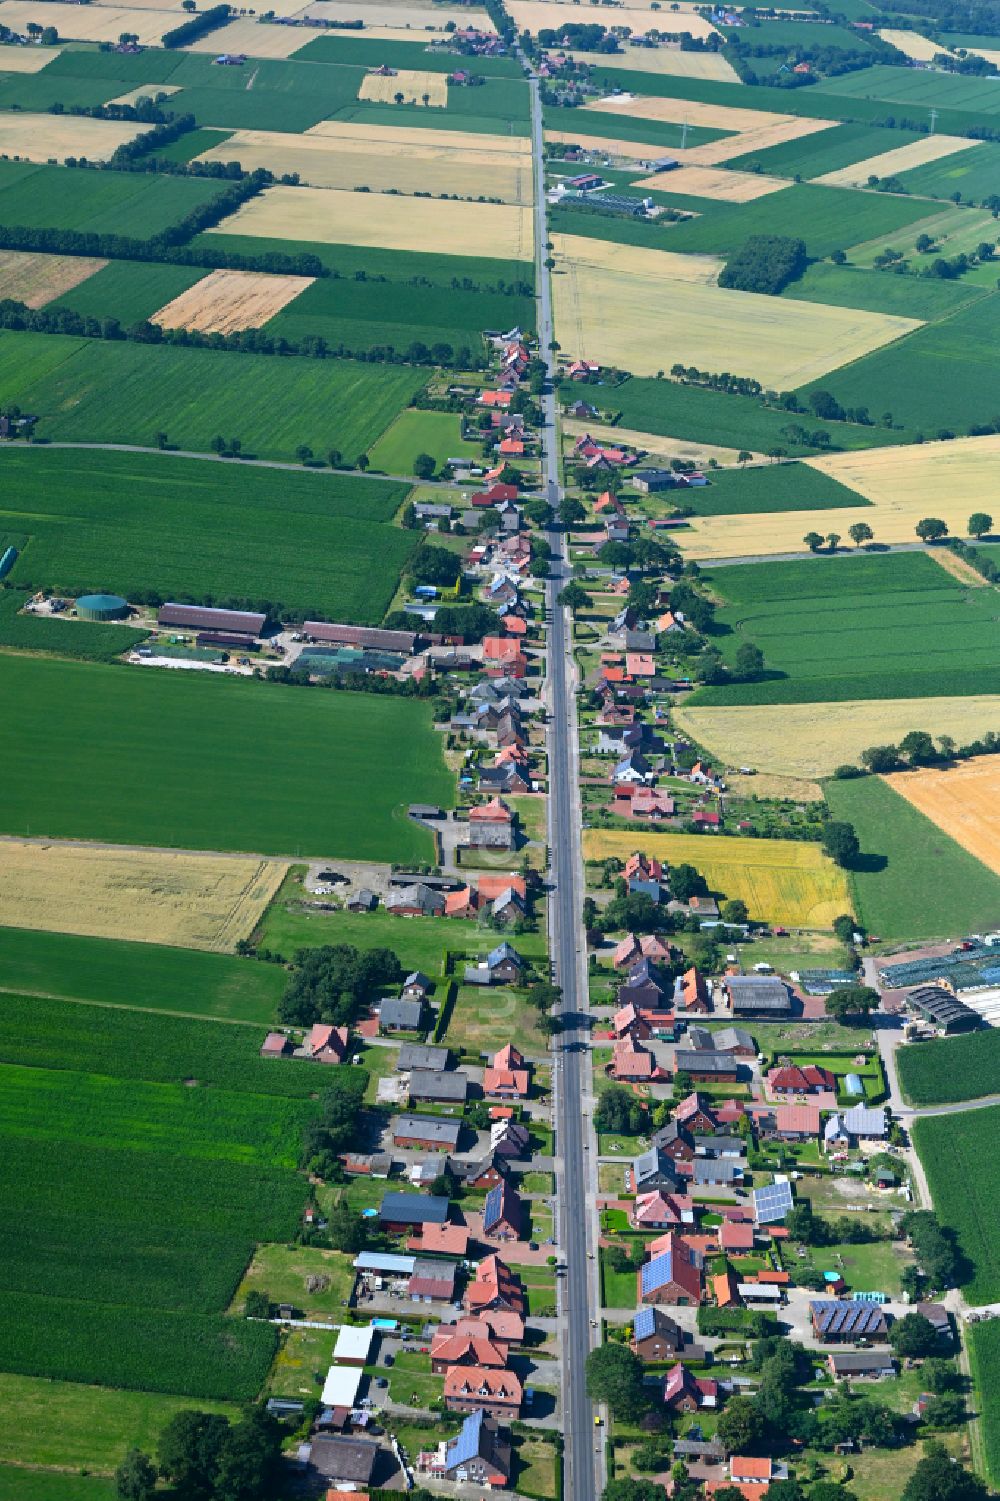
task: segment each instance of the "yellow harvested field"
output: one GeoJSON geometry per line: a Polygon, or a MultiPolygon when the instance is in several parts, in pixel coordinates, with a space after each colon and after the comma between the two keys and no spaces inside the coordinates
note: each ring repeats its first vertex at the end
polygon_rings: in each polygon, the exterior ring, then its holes
{"type": "Polygon", "coordinates": [[[836,121],[802,119],[764,125],[746,130],[736,135],[697,145],[685,154],[685,164],[715,165],[752,152],[762,152],[768,149],[812,134],[836,125],[836,121]]]}
{"type": "Polygon", "coordinates": [[[790,182],[780,178],[735,170],[715,169],[709,166],[691,166],[683,165],[667,173],[660,173],[638,179],[629,185],[638,188],[650,188],[733,203],[746,203],[788,187],[790,182]]]}
{"type": "Polygon", "coordinates": [[[164,328],[194,330],[206,333],[229,333],[260,327],[284,308],[313,283],[314,278],[288,275],[278,275],[230,270],[215,270],[150,316],[150,321],[164,328]]]}
{"type": "Polygon", "coordinates": [[[928,551],[928,556],[942,569],[969,587],[978,588],[989,587],[988,581],[972,567],[970,563],[949,548],[935,548],[928,551]]]}
{"type": "Polygon", "coordinates": [[[41,113],[16,112],[0,114],[0,155],[21,157],[34,162],[45,162],[52,158],[62,159],[69,155],[85,156],[94,160],[107,160],[119,146],[133,139],[145,127],[136,122],[107,121],[84,116],[56,115],[41,113]]]}
{"type": "Polygon", "coordinates": [[[15,299],[33,309],[42,308],[59,296],[75,287],[108,264],[106,259],[64,256],[28,252],[0,251],[0,297],[15,299]]]}
{"type": "Polygon", "coordinates": [[[942,54],[948,56],[953,55],[948,48],[941,44],[935,43],[918,32],[888,28],[879,30],[879,37],[915,62],[931,62],[936,55],[942,54]]]}
{"type": "Polygon", "coordinates": [[[0,5],[0,23],[22,33],[30,22],[43,27],[54,26],[63,40],[116,42],[122,32],[136,33],[142,46],[157,46],[163,34],[179,24],[179,12],[165,9],[124,8],[87,4],[68,5],[55,0],[4,0],[0,5]]]}
{"type": "Polygon", "coordinates": [[[34,74],[44,68],[62,49],[57,47],[29,46],[18,46],[8,45],[0,49],[0,73],[34,74]]]}
{"type": "Polygon", "coordinates": [[[817,844],[780,840],[755,840],[724,836],[653,833],[616,830],[586,830],[583,836],[584,858],[595,862],[616,855],[623,859],[637,849],[670,865],[691,863],[704,875],[711,890],[724,898],[745,901],[752,920],[776,923],[795,928],[829,928],[834,918],[851,907],[845,874],[824,855],[817,844]]]}
{"type": "MultiPolygon", "coordinates": [[[[729,62],[716,52],[681,51],[679,46],[662,45],[657,47],[632,47],[610,59],[606,54],[567,49],[567,55],[575,61],[597,66],[611,66],[620,71],[639,71],[650,74],[736,83],[741,81],[729,62]]],[[[677,20],[674,24],[678,31],[686,28],[686,16],[684,21],[677,20]]]]}
{"type": "Polygon", "coordinates": [[[788,115],[749,108],[714,105],[681,99],[645,97],[626,94],[608,97],[588,103],[584,108],[595,114],[608,113],[661,122],[682,123],[735,132],[743,132],[766,125],[797,123],[796,118],[788,115]]]}
{"type": "MultiPolygon", "coordinates": [[[[581,8],[560,3],[556,0],[509,0],[506,8],[518,31],[528,31],[533,34],[545,28],[558,29],[570,20],[581,22],[581,8]]],[[[642,6],[625,6],[615,7],[613,19],[614,27],[629,27],[633,35],[641,35],[654,28],[665,30],[672,24],[642,6]]],[[[697,38],[719,33],[706,18],[693,12],[685,12],[682,22],[676,22],[676,31],[684,30],[697,38]]]]}
{"type": "Polygon", "coordinates": [[[294,14],[297,19],[321,19],[345,22],[364,20],[364,37],[371,36],[370,27],[427,31],[431,29],[441,31],[452,21],[457,28],[471,27],[484,32],[494,33],[496,29],[485,10],[468,10],[462,5],[408,3],[404,0],[315,0],[303,8],[300,0],[289,0],[291,8],[286,14],[294,14]]]}
{"type": "Polygon", "coordinates": [[[0,925],[231,952],[237,940],[248,936],[278,889],[288,867],[283,862],[242,857],[131,851],[126,849],[42,844],[4,840],[0,846],[0,925]]]}
{"type": "Polygon", "coordinates": [[[717,445],[681,439],[566,417],[561,424],[564,435],[574,439],[588,432],[598,443],[616,444],[620,443],[660,459],[679,458],[693,461],[698,468],[703,468],[712,457],[721,465],[735,465],[738,459],[738,450],[717,445]]]}
{"type": "MultiPolygon", "coordinates": [[[[260,23],[247,16],[227,23],[224,34],[226,49],[233,52],[241,52],[250,57],[269,59],[284,59],[294,54],[315,38],[315,32],[310,28],[284,25],[260,23]]],[[[214,31],[199,37],[185,47],[184,51],[217,56],[220,46],[220,32],[214,31]]]]}
{"type": "Polygon", "coordinates": [[[995,873],[1000,874],[1000,766],[994,756],[981,756],[958,764],[946,770],[927,768],[886,775],[883,779],[899,794],[977,859],[995,873]]]}
{"type": "Polygon", "coordinates": [[[866,159],[851,166],[836,170],[814,179],[817,183],[837,187],[864,187],[872,175],[885,178],[926,164],[980,144],[976,140],[945,135],[933,135],[866,159]]]}
{"type": "Polygon", "coordinates": [[[107,101],[106,104],[135,106],[140,99],[152,100],[163,95],[169,96],[181,92],[180,86],[173,86],[160,83],[158,84],[147,84],[136,87],[107,101]]]}
{"type": "Polygon", "coordinates": [[[532,166],[528,138],[507,138],[428,129],[322,122],[323,127],[300,134],[241,130],[200,156],[201,161],[238,159],[246,169],[266,167],[277,175],[297,172],[302,182],[316,188],[349,189],[364,186],[377,193],[391,189],[410,194],[418,191],[472,198],[484,193],[507,202],[531,205],[533,194],[532,166]]]}
{"type": "MultiPolygon", "coordinates": [[[[553,295],[557,338],[567,356],[594,359],[630,370],[636,376],[650,376],[679,362],[710,370],[732,370],[776,389],[791,390],[886,344],[919,325],[915,320],[718,288],[714,283],[719,264],[712,259],[553,235],[556,251],[553,295]]],[[[771,516],[710,518],[728,534],[729,522],[770,520],[771,516]]]]}
{"type": "Polygon", "coordinates": [[[391,76],[386,76],[368,73],[363,77],[358,93],[358,99],[382,103],[397,103],[424,105],[425,99],[428,107],[446,107],[448,100],[447,75],[442,73],[400,69],[391,76]],[[403,101],[397,101],[397,94],[403,94],[403,101]]]}
{"type": "Polygon", "coordinates": [[[248,202],[211,232],[269,238],[372,246],[393,250],[412,250],[415,245],[434,253],[516,260],[533,259],[532,211],[529,207],[410,198],[385,194],[359,194],[345,191],[276,186],[248,202]]]}
{"type": "Polygon", "coordinates": [[[966,743],[989,731],[1000,731],[1000,695],[914,699],[845,701],[819,705],[807,703],[766,706],[710,707],[682,705],[674,710],[674,722],[721,761],[808,780],[830,776],[839,764],[858,762],[862,750],[873,744],[896,743],[916,728],[936,736],[951,734],[958,743],[966,743]]]}
{"type": "Polygon", "coordinates": [[[1000,68],[1000,49],[968,48],[965,50],[990,62],[996,67],[1000,68]]]}
{"type": "Polygon", "coordinates": [[[836,532],[845,537],[851,524],[864,521],[873,528],[876,543],[915,542],[915,524],[928,514],[945,520],[953,535],[964,536],[967,519],[974,510],[993,511],[1000,454],[1000,434],[987,436],[830,455],[804,461],[856,492],[869,504],[830,510],[788,511],[718,517],[692,517],[680,544],[687,555],[700,561],[803,551],[802,537],[806,531],[836,532]]]}

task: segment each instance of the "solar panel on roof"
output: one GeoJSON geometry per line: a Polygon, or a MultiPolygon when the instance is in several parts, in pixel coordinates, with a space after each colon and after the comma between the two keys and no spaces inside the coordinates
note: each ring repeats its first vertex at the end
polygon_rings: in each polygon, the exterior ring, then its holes
{"type": "Polygon", "coordinates": [[[485,1415],[484,1409],[478,1409],[466,1418],[458,1435],[447,1445],[446,1464],[448,1469],[466,1462],[477,1456],[479,1449],[479,1437],[485,1415]]]}
{"type": "Polygon", "coordinates": [[[665,1252],[642,1266],[641,1272],[641,1287],[644,1294],[655,1290],[672,1280],[672,1257],[669,1252],[665,1252]]]}
{"type": "Polygon", "coordinates": [[[789,1182],[776,1182],[753,1191],[755,1217],[758,1224],[772,1223],[782,1220],[792,1207],[793,1203],[791,1186],[789,1182]]]}
{"type": "Polygon", "coordinates": [[[502,1207],[502,1187],[498,1185],[487,1192],[484,1208],[483,1221],[483,1229],[488,1232],[500,1219],[502,1207]]]}
{"type": "Polygon", "coordinates": [[[634,1316],[633,1325],[634,1336],[636,1340],[642,1340],[652,1335],[655,1331],[655,1321],[654,1310],[650,1307],[645,1307],[638,1310],[634,1316]]]}

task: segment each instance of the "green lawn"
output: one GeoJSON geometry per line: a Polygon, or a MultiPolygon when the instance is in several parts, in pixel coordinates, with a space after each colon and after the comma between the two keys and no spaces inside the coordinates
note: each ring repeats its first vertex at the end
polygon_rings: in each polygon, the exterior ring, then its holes
{"type": "Polygon", "coordinates": [[[538,1012],[526,1002],[523,993],[506,987],[460,986],[444,1040],[455,1049],[474,1054],[492,1052],[511,1041],[531,1052],[545,1052],[549,1044],[537,1028],[538,1012]]]}
{"type": "Polygon", "coordinates": [[[67,1475],[63,1472],[27,1470],[4,1464],[0,1466],[0,1490],[8,1501],[116,1501],[117,1493],[111,1479],[92,1475],[67,1475]]]}
{"type": "Polygon", "coordinates": [[[462,439],[460,434],[461,420],[457,413],[431,412],[410,408],[402,411],[370,451],[372,467],[390,474],[407,475],[413,474],[416,457],[421,454],[430,454],[439,470],[452,456],[478,460],[481,456],[480,445],[462,439]]]}
{"type": "Polygon", "coordinates": [[[287,984],[287,973],[279,967],[226,955],[155,945],[0,926],[0,989],[154,1011],[190,1014],[262,1025],[273,1021],[278,1001],[287,984]]]}
{"type": "MultiPolygon", "coordinates": [[[[402,569],[417,545],[419,535],[390,524],[408,492],[403,485],[339,473],[306,471],[283,473],[278,484],[273,470],[156,454],[75,451],[36,447],[8,449],[0,458],[0,473],[9,492],[3,525],[29,539],[9,578],[24,589],[50,588],[70,594],[109,589],[127,597],[144,599],[155,589],[162,598],[265,608],[272,617],[325,618],[378,624],[396,589],[402,569]]],[[[67,633],[67,622],[35,621],[37,639],[46,628],[67,633]]]]}
{"type": "Polygon", "coordinates": [[[296,1316],[318,1321],[335,1322],[343,1316],[343,1303],[350,1298],[355,1279],[352,1257],[344,1253],[311,1247],[270,1244],[259,1246],[235,1294],[231,1311],[239,1314],[249,1291],[264,1291],[276,1304],[289,1303],[298,1311],[296,1316]],[[325,1278],[329,1286],[310,1291],[306,1282],[311,1278],[325,1278]]]}
{"type": "MultiPolygon", "coordinates": [[[[344,360],[267,356],[6,331],[0,334],[0,401],[38,414],[38,434],[53,440],[152,445],[161,430],[181,449],[208,451],[213,437],[239,438],[244,455],[291,462],[300,443],[322,456],[335,447],[351,461],[368,449],[426,380],[426,371],[404,366],[375,366],[344,360]]],[[[91,174],[87,176],[132,179],[134,174],[91,174]]]]}
{"type": "Polygon", "coordinates": [[[548,1498],[552,1501],[556,1501],[556,1450],[554,1445],[541,1438],[522,1437],[517,1443],[515,1450],[517,1466],[513,1483],[519,1494],[534,1497],[548,1498]]]}
{"type": "Polygon", "coordinates": [[[967,1301],[975,1306],[1000,1300],[1000,1225],[995,1214],[998,1186],[996,1153],[991,1149],[1000,1128],[1000,1107],[994,1107],[949,1115],[924,1117],[913,1121],[912,1137],[926,1170],[934,1208],[940,1221],[954,1230],[968,1266],[960,1282],[967,1301]]]}
{"type": "Polygon", "coordinates": [[[4,831],[171,846],[355,856],[372,859],[427,859],[431,841],[405,814],[410,800],[451,803],[451,785],[425,705],[409,700],[277,686],[201,674],[107,667],[9,656],[0,659],[0,690],[6,707],[0,732],[0,759],[7,768],[0,822],[4,831]],[[401,761],[396,748],[405,742],[408,755],[401,761]]]}
{"type": "Polygon", "coordinates": [[[319,1397],[323,1382],[330,1365],[338,1336],[337,1329],[291,1329],[281,1340],[281,1344],[269,1377],[267,1387],[268,1393],[292,1397],[309,1396],[319,1397]]]}
{"type": "Polygon", "coordinates": [[[958,281],[835,265],[828,262],[814,262],[808,266],[803,276],[787,286],[781,296],[799,301],[815,302],[904,316],[929,321],[945,316],[984,295],[983,289],[958,281]]]}
{"type": "Polygon", "coordinates": [[[929,939],[933,937],[960,937],[971,931],[993,926],[1000,903],[1000,879],[879,778],[826,782],[825,791],[834,818],[853,823],[861,842],[861,856],[849,875],[858,912],[868,931],[887,939],[929,939]]]}
{"type": "Polygon", "coordinates": [[[811,1250],[805,1261],[789,1260],[788,1264],[794,1276],[795,1270],[811,1265],[818,1271],[837,1271],[843,1276],[851,1291],[882,1291],[892,1296],[898,1294],[900,1289],[900,1273],[906,1262],[898,1244],[882,1241],[869,1244],[853,1244],[837,1245],[811,1250]]]}
{"type": "MultiPolygon", "coordinates": [[[[716,643],[726,661],[732,662],[740,645],[748,640],[760,647],[766,659],[762,681],[699,689],[690,701],[715,704],[770,704],[985,693],[1000,690],[1000,622],[992,590],[969,590],[923,553],[879,554],[713,569],[704,574],[713,592],[727,602],[716,614],[716,643]]],[[[915,726],[919,726],[919,706],[914,705],[915,726]]]]}
{"type": "MultiPolygon", "coordinates": [[[[177,1412],[193,1405],[189,1399],[144,1392],[117,1390],[0,1372],[0,1461],[64,1468],[88,1469],[111,1473],[131,1446],[154,1452],[160,1431],[177,1412]]],[[[11,1477],[22,1479],[28,1473],[4,1467],[0,1471],[0,1494],[24,1501],[106,1501],[101,1491],[87,1492],[83,1481],[64,1474],[54,1477],[37,1476],[39,1489],[8,1490],[11,1477]],[[57,1484],[80,1486],[79,1492],[52,1488],[54,1479],[57,1484]]],[[[229,1413],[235,1420],[235,1407],[199,1399],[199,1410],[229,1413]]]]}
{"type": "Polygon", "coordinates": [[[923,1106],[975,1099],[996,1092],[1000,1078],[1000,1030],[990,1027],[980,1032],[924,1042],[899,1049],[895,1054],[897,1071],[904,1096],[912,1105],[923,1106]]]}
{"type": "Polygon", "coordinates": [[[603,1306],[608,1308],[625,1309],[632,1309],[636,1307],[637,1293],[636,1268],[623,1272],[616,1271],[608,1264],[605,1253],[601,1253],[600,1264],[603,1306]]]}

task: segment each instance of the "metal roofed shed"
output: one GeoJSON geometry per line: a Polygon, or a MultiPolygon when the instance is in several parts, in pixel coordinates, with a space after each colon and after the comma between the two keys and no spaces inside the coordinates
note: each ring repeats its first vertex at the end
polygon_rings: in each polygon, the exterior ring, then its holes
{"type": "Polygon", "coordinates": [[[412,1274],[416,1258],[412,1256],[378,1251],[367,1251],[358,1254],[353,1261],[354,1270],[361,1272],[370,1272],[374,1274],[408,1276],[412,1274]]]}
{"type": "Polygon", "coordinates": [[[158,612],[158,625],[163,626],[199,630],[242,633],[254,637],[259,636],[266,622],[264,613],[214,608],[168,602],[161,606],[158,612]]]}
{"type": "Polygon", "coordinates": [[[781,1222],[793,1206],[792,1186],[788,1179],[778,1178],[771,1184],[753,1190],[754,1217],[758,1225],[781,1222]]]}
{"type": "Polygon", "coordinates": [[[332,1364],[323,1385],[321,1401],[327,1407],[352,1409],[355,1405],[360,1385],[364,1375],[363,1370],[356,1366],[332,1364]]]}
{"type": "Polygon", "coordinates": [[[370,1325],[364,1326],[345,1325],[340,1328],[333,1354],[334,1363],[363,1366],[368,1363],[376,1332],[370,1325]]]}
{"type": "Polygon", "coordinates": [[[735,1016],[761,1016],[790,1015],[792,1008],[790,994],[784,982],[776,976],[749,975],[728,977],[723,982],[723,987],[730,999],[735,1016]]]}
{"type": "Polygon", "coordinates": [[[841,1339],[852,1340],[884,1337],[888,1331],[885,1315],[880,1305],[836,1299],[823,1299],[809,1302],[810,1315],[815,1332],[819,1338],[837,1340],[841,1339]]]}
{"type": "Polygon", "coordinates": [[[467,1075],[459,1071],[449,1073],[442,1070],[415,1068],[410,1073],[409,1092],[411,1099],[420,1099],[446,1103],[464,1103],[467,1097],[469,1082],[467,1075]]]}
{"type": "Polygon", "coordinates": [[[916,1011],[939,1029],[947,1033],[954,1033],[973,1030],[982,1025],[982,1018],[976,1011],[943,986],[935,985],[924,985],[912,990],[907,998],[907,1006],[916,1011]]]}
{"type": "Polygon", "coordinates": [[[383,1197],[379,1212],[379,1218],[383,1224],[395,1224],[418,1225],[429,1223],[443,1224],[448,1218],[449,1203],[446,1197],[398,1192],[388,1192],[383,1197]]]}
{"type": "Polygon", "coordinates": [[[402,1073],[414,1070],[439,1072],[447,1069],[449,1061],[449,1048],[409,1043],[404,1043],[400,1048],[397,1065],[398,1071],[402,1073]]]}
{"type": "Polygon", "coordinates": [[[76,608],[79,618],[87,620],[109,622],[125,618],[129,612],[128,602],[119,595],[103,593],[81,595],[76,601],[76,608]]]}

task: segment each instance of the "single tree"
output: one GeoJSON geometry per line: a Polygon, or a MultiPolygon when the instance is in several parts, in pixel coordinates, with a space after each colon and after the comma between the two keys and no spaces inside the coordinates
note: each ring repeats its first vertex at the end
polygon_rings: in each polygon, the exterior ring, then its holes
{"type": "Polygon", "coordinates": [[[865,522],[858,522],[850,525],[848,535],[858,548],[863,543],[873,540],[874,534],[872,528],[865,522]]]}
{"type": "Polygon", "coordinates": [[[196,1500],[213,1497],[220,1456],[230,1426],[225,1416],[186,1409],[176,1414],[161,1431],[157,1452],[160,1476],[169,1482],[179,1494],[196,1500]]]}
{"type": "Polygon", "coordinates": [[[592,604],[592,598],[578,581],[573,580],[564,586],[557,596],[557,604],[569,609],[574,618],[580,610],[587,608],[592,604]]]}
{"type": "Polygon", "coordinates": [[[916,525],[915,530],[919,538],[926,543],[931,543],[943,539],[948,533],[947,523],[939,518],[929,517],[921,519],[916,525]]]}
{"type": "Polygon", "coordinates": [[[854,933],[859,929],[854,917],[849,914],[842,914],[835,919],[832,925],[833,932],[840,942],[846,945],[852,944],[854,940],[854,933]]]}
{"type": "Polygon", "coordinates": [[[738,463],[741,468],[751,461],[753,456],[750,451],[743,449],[738,452],[738,463]]]}
{"type": "Polygon", "coordinates": [[[370,462],[366,453],[362,453],[356,460],[356,468],[362,473],[366,472],[369,467],[370,462]]]}
{"type": "Polygon", "coordinates": [[[560,503],[558,509],[559,520],[564,529],[568,530],[586,520],[587,512],[582,502],[577,497],[565,497],[560,503]]]}
{"type": "Polygon", "coordinates": [[[301,444],[296,447],[295,454],[297,461],[301,464],[305,465],[313,456],[311,448],[305,444],[301,444]]]}
{"type": "Polygon", "coordinates": [[[742,924],[748,921],[749,915],[746,903],[739,899],[732,899],[723,903],[721,909],[721,916],[724,923],[731,924],[742,924]]]}
{"type": "Polygon", "coordinates": [[[115,1482],[116,1494],[120,1501],[149,1501],[157,1483],[157,1469],[149,1457],[137,1448],[132,1448],[126,1454],[115,1473],[115,1482]]]}
{"type": "Polygon", "coordinates": [[[765,661],[763,651],[752,642],[745,642],[738,647],[734,663],[736,674],[741,680],[753,680],[760,677],[764,669],[765,661]]]}
{"type": "Polygon", "coordinates": [[[978,540],[982,537],[991,533],[993,528],[993,519],[990,514],[977,511],[970,516],[967,524],[968,534],[978,540]]]}
{"type": "Polygon", "coordinates": [[[826,1014],[843,1022],[860,1021],[879,1008],[880,1000],[878,992],[870,987],[861,985],[838,986],[826,997],[825,1004],[826,1014]]]}
{"type": "Polygon", "coordinates": [[[822,547],[824,539],[823,536],[815,531],[809,531],[803,538],[804,543],[808,546],[811,552],[816,552],[822,547]]]}
{"type": "Polygon", "coordinates": [[[266,1320],[270,1318],[272,1313],[272,1302],[265,1290],[253,1289],[247,1293],[244,1303],[244,1316],[249,1319],[266,1320]]]}
{"type": "Polygon", "coordinates": [[[909,1358],[919,1358],[939,1353],[941,1348],[940,1338],[934,1327],[924,1315],[914,1311],[906,1314],[892,1324],[888,1338],[893,1349],[899,1356],[909,1358]]]}
{"type": "Polygon", "coordinates": [[[831,552],[836,552],[838,546],[841,540],[841,536],[834,531],[826,535],[826,540],[828,547],[831,552]]]}
{"type": "Polygon", "coordinates": [[[339,449],[331,448],[328,452],[327,458],[330,466],[334,468],[339,466],[342,462],[342,453],[339,449]]]}
{"type": "Polygon", "coordinates": [[[822,844],[826,853],[841,867],[847,867],[856,859],[860,851],[860,844],[854,827],[849,822],[833,820],[825,823],[822,833],[822,844]]]}
{"type": "Polygon", "coordinates": [[[902,1490],[901,1501],[987,1501],[990,1493],[983,1482],[950,1457],[942,1445],[936,1445],[926,1447],[925,1457],[919,1462],[902,1490]]]}
{"type": "Polygon", "coordinates": [[[899,754],[895,745],[875,745],[862,750],[860,759],[863,765],[871,772],[875,774],[883,774],[897,769],[900,764],[899,754]]]}
{"type": "Polygon", "coordinates": [[[746,1396],[734,1396],[728,1401],[719,1418],[716,1431],[718,1439],[729,1453],[746,1454],[760,1447],[766,1436],[766,1421],[754,1399],[746,1396]]]}
{"type": "Polygon", "coordinates": [[[644,1387],[644,1366],[639,1357],[627,1346],[608,1343],[589,1351],[586,1363],[586,1379],[587,1391],[592,1400],[606,1403],[617,1420],[635,1423],[648,1410],[650,1403],[644,1387]]]}
{"type": "Polygon", "coordinates": [[[394,100],[397,105],[401,105],[404,101],[404,92],[397,90],[394,95],[394,100]]]}
{"type": "Polygon", "coordinates": [[[429,454],[422,452],[415,457],[413,464],[413,473],[417,479],[430,480],[434,475],[436,464],[434,457],[429,454]]]}

